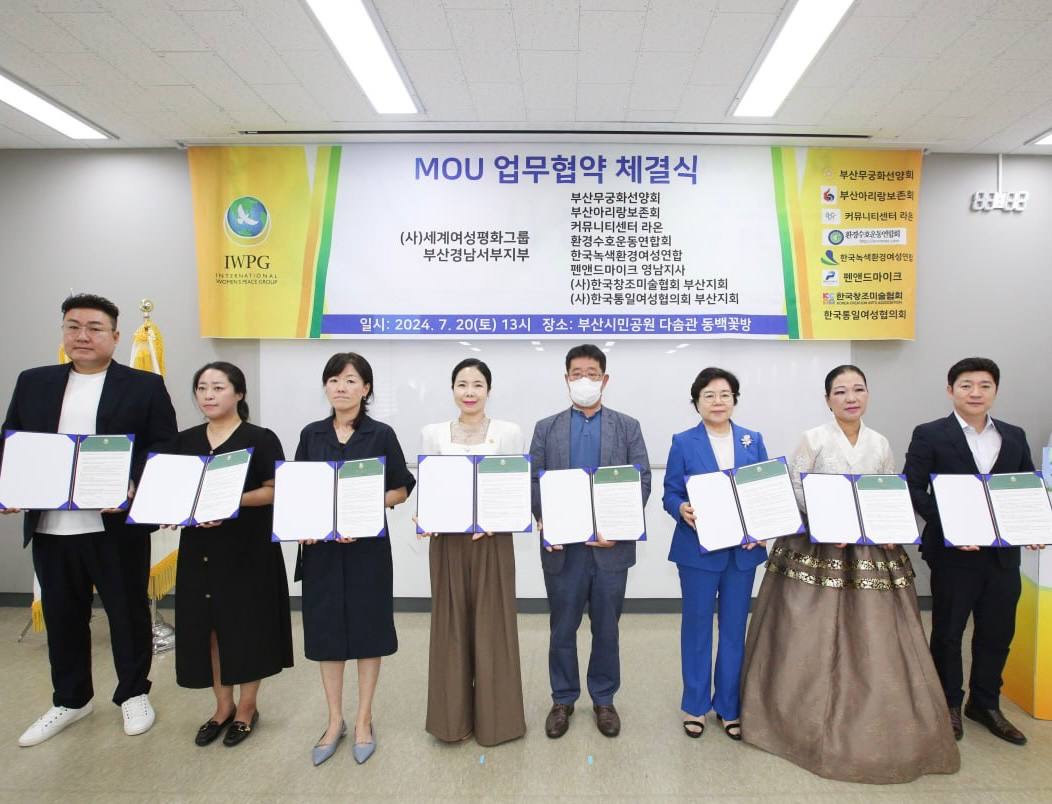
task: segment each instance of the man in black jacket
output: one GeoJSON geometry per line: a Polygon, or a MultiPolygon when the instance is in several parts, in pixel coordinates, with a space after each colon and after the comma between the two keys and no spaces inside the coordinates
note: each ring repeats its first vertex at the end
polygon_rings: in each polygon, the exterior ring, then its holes
{"type": "Polygon", "coordinates": [[[931,653],[946,695],[952,727],[958,740],[963,734],[962,714],[963,688],[962,639],[969,617],[973,619],[972,662],[968,699],[963,715],[984,725],[998,737],[1022,746],[1027,738],[1004,717],[999,708],[1002,674],[1014,633],[1016,606],[1021,592],[1019,547],[957,546],[946,545],[930,480],[932,474],[981,474],[1033,471],[1034,466],[1024,430],[989,416],[1001,379],[998,365],[986,358],[965,358],[949,368],[947,392],[955,408],[948,417],[916,426],[906,456],[905,468],[914,508],[925,521],[921,552],[931,571],[932,609],[931,653]]]}
{"type": "MultiPolygon", "coordinates": [[[[125,733],[138,735],[150,729],[156,716],[148,698],[152,645],[147,592],[150,555],[150,530],[126,524],[124,511],[73,511],[26,511],[23,543],[32,544],[33,566],[40,584],[53,686],[53,706],[21,735],[20,746],[32,746],[44,741],[92,711],[90,608],[94,588],[106,610],[118,683],[112,700],[122,708],[125,733]]],[[[28,369],[19,375],[2,430],[91,434],[133,434],[134,440],[130,497],[149,451],[159,451],[177,435],[175,412],[161,377],[113,362],[113,354],[119,340],[117,306],[102,297],[85,294],[68,297],[62,305],[63,346],[72,363],[28,369]]]]}

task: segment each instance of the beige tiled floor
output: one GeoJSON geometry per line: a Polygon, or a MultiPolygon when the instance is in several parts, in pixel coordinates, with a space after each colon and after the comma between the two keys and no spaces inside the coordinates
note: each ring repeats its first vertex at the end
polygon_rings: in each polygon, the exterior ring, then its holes
{"type": "MultiPolygon", "coordinates": [[[[16,738],[51,702],[45,638],[31,633],[22,644],[15,642],[27,616],[23,609],[0,608],[0,724],[0,801],[96,802],[393,800],[564,799],[601,798],[605,801],[724,799],[815,802],[819,801],[1052,802],[1052,722],[1036,722],[1006,700],[1004,710],[1031,739],[1025,748],[1010,747],[967,720],[961,748],[963,769],[954,776],[931,776],[903,786],[877,787],[826,781],[778,758],[726,739],[713,722],[702,740],[688,740],[680,730],[677,708],[679,696],[678,617],[670,615],[626,615],[622,621],[623,686],[616,702],[624,723],[621,737],[610,741],[596,733],[585,696],[566,737],[555,742],[544,737],[543,720],[549,705],[546,664],[547,617],[525,614],[519,617],[529,734],[523,740],[484,750],[471,741],[453,746],[440,745],[423,731],[429,617],[421,614],[397,614],[401,650],[384,662],[375,709],[378,752],[367,764],[357,767],[346,744],[327,764],[313,769],[308,754],[324,727],[325,711],[317,670],[302,657],[299,614],[294,616],[298,666],[263,684],[260,699],[261,725],[250,741],[233,750],[218,743],[201,750],[192,744],[195,729],[213,711],[211,693],[176,687],[171,653],[156,659],[152,675],[158,722],[148,734],[130,739],[122,733],[119,710],[108,702],[114,681],[105,617],[99,612],[94,621],[96,712],[52,740],[34,748],[19,749],[16,738]]],[[[582,656],[586,656],[586,625],[581,630],[582,656]]],[[[354,670],[348,668],[348,692],[354,689],[354,670]]],[[[353,694],[346,708],[352,714],[353,694]]]]}

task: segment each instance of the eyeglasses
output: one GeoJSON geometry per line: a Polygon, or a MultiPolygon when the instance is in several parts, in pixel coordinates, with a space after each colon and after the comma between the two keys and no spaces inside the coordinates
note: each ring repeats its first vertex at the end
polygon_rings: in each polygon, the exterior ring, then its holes
{"type": "Polygon", "coordinates": [[[584,378],[594,381],[598,381],[602,379],[603,375],[600,371],[593,370],[583,372],[579,371],[573,371],[568,375],[571,381],[575,381],[584,378]]]}
{"type": "Polygon", "coordinates": [[[725,403],[733,402],[735,396],[730,392],[722,392],[718,393],[709,391],[700,393],[700,398],[705,402],[710,404],[718,400],[725,403]]]}
{"type": "Polygon", "coordinates": [[[82,326],[78,324],[66,322],[60,328],[64,334],[76,337],[85,332],[89,337],[94,338],[108,332],[112,332],[113,328],[100,325],[94,325],[82,326]]]}

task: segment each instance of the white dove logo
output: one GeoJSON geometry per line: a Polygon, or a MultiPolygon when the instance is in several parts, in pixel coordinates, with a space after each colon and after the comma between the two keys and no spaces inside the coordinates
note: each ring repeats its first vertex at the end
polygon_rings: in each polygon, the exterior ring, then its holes
{"type": "Polygon", "coordinates": [[[242,204],[237,204],[237,221],[239,225],[255,226],[258,224],[258,220],[251,218],[244,210],[242,204]]]}

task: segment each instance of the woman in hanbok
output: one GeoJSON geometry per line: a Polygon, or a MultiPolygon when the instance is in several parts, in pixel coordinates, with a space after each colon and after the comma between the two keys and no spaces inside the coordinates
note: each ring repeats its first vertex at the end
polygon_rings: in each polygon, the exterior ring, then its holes
{"type": "MultiPolygon", "coordinates": [[[[898,545],[812,544],[807,534],[778,539],[773,545],[748,632],[742,683],[742,732],[744,741],[783,757],[822,777],[854,782],[899,784],[928,773],[955,773],[961,765],[943,692],[933,665],[920,618],[912,566],[904,549],[898,545]]],[[[789,463],[799,505],[804,508],[801,473],[890,474],[897,471],[888,440],[862,423],[869,396],[865,375],[855,366],[837,366],[825,379],[826,402],[835,419],[805,432],[789,463]]]]}

